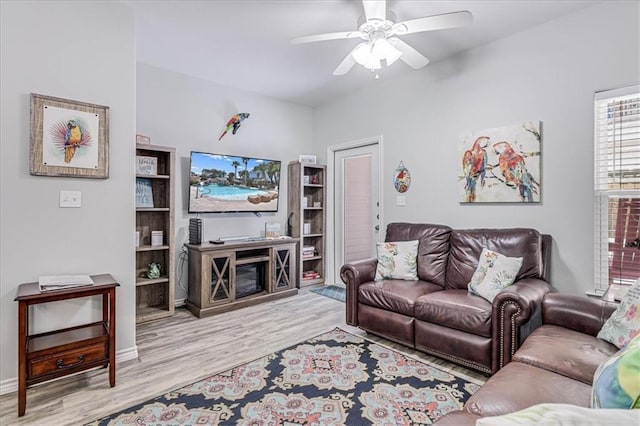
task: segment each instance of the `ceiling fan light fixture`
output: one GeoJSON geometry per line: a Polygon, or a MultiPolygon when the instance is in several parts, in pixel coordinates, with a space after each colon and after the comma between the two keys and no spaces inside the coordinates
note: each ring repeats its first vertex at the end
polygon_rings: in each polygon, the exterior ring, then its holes
{"type": "Polygon", "coordinates": [[[370,70],[379,69],[381,68],[380,61],[372,55],[372,47],[371,42],[363,42],[358,45],[352,52],[353,59],[359,64],[370,70]]]}
{"type": "Polygon", "coordinates": [[[402,52],[393,46],[384,37],[373,41],[360,43],[352,52],[353,59],[359,64],[370,70],[376,70],[381,69],[381,61],[384,60],[388,66],[395,62],[402,54],[402,52]]]}
{"type": "Polygon", "coordinates": [[[372,49],[372,55],[379,60],[385,60],[388,67],[389,66],[402,56],[402,52],[396,48],[385,38],[380,38],[374,42],[372,49]]]}

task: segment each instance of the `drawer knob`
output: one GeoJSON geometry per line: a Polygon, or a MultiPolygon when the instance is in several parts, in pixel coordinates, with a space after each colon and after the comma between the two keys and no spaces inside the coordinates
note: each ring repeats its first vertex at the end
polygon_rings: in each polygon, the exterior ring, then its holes
{"type": "Polygon", "coordinates": [[[85,355],[82,354],[78,355],[78,362],[72,364],[66,365],[64,365],[64,361],[61,359],[56,360],[56,365],[58,369],[66,369],[74,367],[80,365],[84,360],[84,356],[85,355]]]}

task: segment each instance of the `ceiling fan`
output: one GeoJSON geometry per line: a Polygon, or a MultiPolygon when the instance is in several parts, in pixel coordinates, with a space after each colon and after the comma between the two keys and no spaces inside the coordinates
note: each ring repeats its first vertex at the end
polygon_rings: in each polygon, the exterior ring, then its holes
{"type": "Polygon", "coordinates": [[[386,17],[386,0],[362,0],[366,21],[355,31],[337,32],[298,37],[291,40],[291,44],[298,44],[338,39],[360,38],[364,40],[355,47],[344,59],[332,73],[337,76],[346,74],[357,62],[375,73],[382,68],[381,61],[385,61],[387,66],[400,59],[416,70],[429,64],[429,60],[419,52],[396,36],[420,32],[459,27],[470,24],[473,19],[472,14],[468,11],[461,11],[418,18],[396,23],[386,17]]]}

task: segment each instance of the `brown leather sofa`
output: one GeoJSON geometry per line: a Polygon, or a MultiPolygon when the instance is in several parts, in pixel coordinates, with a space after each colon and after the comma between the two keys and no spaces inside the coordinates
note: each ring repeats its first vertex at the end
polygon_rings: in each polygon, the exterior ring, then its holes
{"type": "Polygon", "coordinates": [[[504,415],[541,403],[570,404],[585,407],[590,407],[591,385],[596,368],[618,350],[615,346],[596,337],[603,324],[616,308],[615,304],[579,296],[557,293],[546,294],[543,302],[542,317],[543,325],[531,333],[517,352],[510,363],[489,379],[466,403],[463,410],[450,413],[435,422],[438,426],[454,425],[459,426],[474,425],[479,417],[504,415]]]}
{"type": "Polygon", "coordinates": [[[417,263],[418,282],[389,279],[374,281],[377,259],[370,259],[344,265],[341,269],[341,276],[347,287],[346,322],[372,333],[441,358],[487,373],[493,374],[508,363],[522,340],[540,324],[540,308],[543,296],[551,290],[548,284],[551,237],[532,229],[490,229],[456,230],[444,225],[398,223],[390,223],[387,228],[385,241],[419,240],[417,263]],[[468,292],[467,286],[477,266],[483,247],[496,251],[509,257],[523,257],[523,263],[514,284],[501,291],[492,303],[468,292]]]}

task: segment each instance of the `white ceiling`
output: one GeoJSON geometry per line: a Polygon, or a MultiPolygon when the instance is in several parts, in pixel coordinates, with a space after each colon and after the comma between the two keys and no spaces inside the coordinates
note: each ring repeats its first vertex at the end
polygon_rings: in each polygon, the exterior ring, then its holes
{"type": "MultiPolygon", "coordinates": [[[[334,77],[332,71],[361,39],[335,40],[291,46],[289,42],[293,37],[330,32],[355,30],[363,13],[361,0],[288,0],[132,1],[124,1],[133,7],[136,15],[137,61],[233,87],[309,106],[317,106],[335,98],[375,83],[372,73],[357,65],[346,76],[334,77]]],[[[530,1],[526,0],[464,1],[389,0],[386,7],[397,16],[398,21],[468,9],[474,16],[474,23],[468,27],[405,35],[403,39],[434,62],[540,24],[584,7],[594,5],[594,1],[530,1]]],[[[424,72],[430,65],[420,70],[413,70],[400,60],[380,72],[381,79],[405,73],[424,72]]]]}

